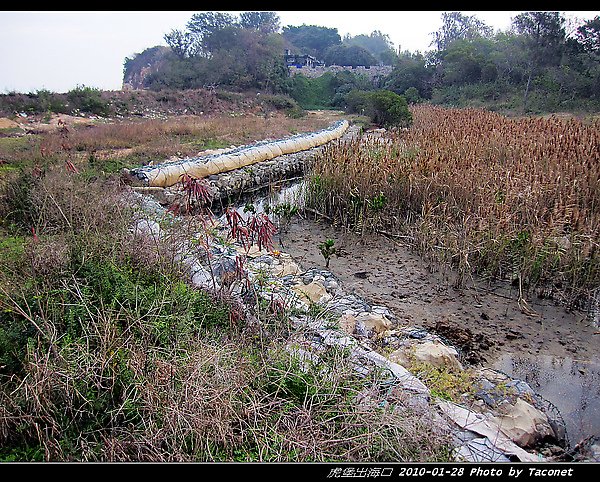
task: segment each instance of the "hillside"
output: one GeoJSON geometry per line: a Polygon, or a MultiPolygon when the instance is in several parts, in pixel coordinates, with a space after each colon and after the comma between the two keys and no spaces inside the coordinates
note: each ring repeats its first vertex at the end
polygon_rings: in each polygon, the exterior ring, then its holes
{"type": "Polygon", "coordinates": [[[94,88],[82,87],[66,93],[55,93],[44,91],[29,94],[15,93],[0,95],[0,116],[11,118],[25,119],[29,117],[39,119],[50,114],[66,114],[83,117],[92,115],[111,118],[135,117],[146,118],[159,117],[163,118],[174,115],[213,115],[228,112],[264,113],[276,110],[281,102],[276,96],[257,96],[255,91],[247,93],[237,93],[211,89],[166,90],[158,92],[147,90],[102,91],[94,88]]]}

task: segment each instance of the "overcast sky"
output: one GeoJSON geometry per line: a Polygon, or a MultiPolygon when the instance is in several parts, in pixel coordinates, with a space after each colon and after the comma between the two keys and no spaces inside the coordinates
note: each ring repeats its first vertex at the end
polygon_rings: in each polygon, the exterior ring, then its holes
{"type": "MultiPolygon", "coordinates": [[[[0,93],[17,92],[34,92],[41,89],[64,93],[80,84],[105,90],[120,90],[122,83],[123,63],[125,59],[150,47],[165,44],[163,35],[173,29],[184,29],[187,22],[196,11],[40,11],[0,11],[0,93]]],[[[396,49],[424,52],[430,50],[431,34],[441,27],[441,11],[278,11],[282,26],[307,24],[336,28],[341,36],[367,34],[377,30],[388,35],[396,49]]],[[[466,15],[474,15],[495,30],[505,30],[510,26],[511,18],[521,12],[514,11],[462,11],[466,15]]],[[[567,18],[574,17],[587,20],[600,14],[596,12],[573,11],[564,13],[567,18]]],[[[241,13],[230,11],[234,16],[241,13]]]]}

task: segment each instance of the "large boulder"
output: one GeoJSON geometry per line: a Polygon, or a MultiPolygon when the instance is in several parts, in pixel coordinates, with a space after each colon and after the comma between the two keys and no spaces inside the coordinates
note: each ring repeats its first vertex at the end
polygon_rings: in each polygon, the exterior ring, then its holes
{"type": "Polygon", "coordinates": [[[438,400],[437,405],[445,416],[464,430],[480,435],[489,439],[493,447],[501,452],[511,460],[515,457],[522,462],[545,462],[544,457],[529,453],[504,434],[497,424],[490,419],[482,415],[471,411],[467,408],[446,400],[438,400]]]}
{"type": "Polygon", "coordinates": [[[419,344],[415,347],[414,352],[415,359],[420,362],[429,364],[435,367],[442,368],[447,368],[453,371],[459,371],[464,369],[458,359],[458,354],[456,350],[441,343],[428,341],[419,344]]]}
{"type": "Polygon", "coordinates": [[[289,275],[298,275],[301,271],[300,267],[292,260],[290,255],[282,253],[272,266],[272,272],[274,276],[279,277],[283,277],[289,275]]]}
{"type": "Polygon", "coordinates": [[[390,330],[392,327],[392,322],[384,315],[380,313],[370,312],[364,312],[357,315],[356,320],[356,332],[362,336],[366,336],[370,338],[379,336],[390,330]]]}
{"type": "Polygon", "coordinates": [[[391,361],[405,367],[409,367],[411,363],[409,354],[411,350],[407,346],[401,347],[392,352],[388,357],[391,361]]]}
{"type": "Polygon", "coordinates": [[[499,426],[501,432],[522,448],[529,448],[534,447],[544,440],[554,439],[555,435],[546,415],[522,399],[518,397],[514,403],[507,403],[500,405],[499,410],[500,414],[489,419],[499,426]]]}
{"type": "Polygon", "coordinates": [[[316,282],[312,282],[307,284],[300,283],[292,287],[292,289],[299,297],[302,301],[308,304],[315,303],[323,303],[329,301],[332,297],[327,291],[325,287],[321,284],[316,282]]]}
{"type": "Polygon", "coordinates": [[[354,334],[356,327],[357,321],[355,316],[349,313],[344,313],[338,320],[338,325],[346,334],[350,335],[354,334]]]}

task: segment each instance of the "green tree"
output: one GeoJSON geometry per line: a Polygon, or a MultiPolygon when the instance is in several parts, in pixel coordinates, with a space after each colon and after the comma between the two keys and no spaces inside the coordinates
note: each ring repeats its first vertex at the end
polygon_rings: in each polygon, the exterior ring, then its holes
{"type": "Polygon", "coordinates": [[[191,33],[177,29],[173,29],[163,36],[164,40],[178,58],[187,58],[196,55],[199,46],[197,36],[191,33]]]}
{"type": "Polygon", "coordinates": [[[565,19],[557,12],[526,12],[516,16],[512,20],[512,25],[515,31],[523,37],[523,46],[526,50],[527,60],[527,77],[523,99],[523,110],[527,111],[527,105],[532,79],[539,74],[542,68],[558,65],[561,59],[566,36],[564,27],[565,19]]]}
{"type": "Polygon", "coordinates": [[[369,35],[358,35],[356,36],[346,35],[343,40],[343,45],[353,46],[353,45],[361,47],[367,50],[376,58],[378,62],[387,65],[392,65],[397,58],[397,56],[392,43],[388,35],[376,30],[369,35]]]}
{"type": "MultiPolygon", "coordinates": [[[[489,53],[482,50],[481,45],[477,41],[460,39],[453,42],[450,45],[445,51],[443,57],[443,76],[445,84],[454,85],[459,85],[478,82],[482,80],[482,76],[484,69],[489,63],[487,60],[489,53]]],[[[488,72],[488,77],[494,76],[488,72]]],[[[485,80],[494,80],[492,77],[485,80]]]]}
{"type": "Polygon", "coordinates": [[[194,57],[183,59],[176,57],[170,59],[158,69],[148,74],[144,80],[144,87],[157,91],[164,89],[176,89],[180,90],[197,88],[201,88],[208,84],[217,83],[209,76],[213,71],[210,67],[210,60],[203,57],[194,57]]]}
{"type": "Polygon", "coordinates": [[[383,85],[384,89],[392,91],[402,95],[408,88],[413,87],[417,89],[421,97],[426,98],[430,98],[433,73],[433,68],[427,65],[426,59],[422,54],[418,52],[414,54],[407,51],[400,54],[396,63],[391,73],[385,80],[383,85]]]}
{"type": "Polygon", "coordinates": [[[187,25],[188,31],[173,31],[165,37],[174,55],[159,71],[154,72],[147,77],[146,86],[153,89],[166,88],[195,88],[210,85],[228,86],[243,89],[256,88],[275,93],[285,91],[287,72],[282,58],[283,40],[280,34],[274,32],[278,27],[279,18],[271,12],[243,12],[239,19],[227,13],[211,12],[203,12],[193,15],[187,25]]]}
{"type": "Polygon", "coordinates": [[[277,33],[280,28],[280,17],[274,12],[267,12],[242,12],[239,17],[239,23],[242,28],[253,29],[257,29],[264,33],[277,33]]]}
{"type": "Polygon", "coordinates": [[[300,26],[287,26],[283,27],[283,36],[286,41],[294,46],[303,54],[308,54],[322,59],[327,49],[335,45],[341,44],[341,38],[336,28],[332,28],[309,25],[302,25],[300,26]]]}
{"type": "Polygon", "coordinates": [[[403,94],[408,104],[416,104],[421,102],[422,100],[417,89],[414,87],[409,87],[403,94]]]}
{"type": "Polygon", "coordinates": [[[589,53],[600,54],[600,16],[595,16],[594,19],[589,20],[583,25],[578,27],[576,33],[577,42],[582,45],[584,50],[589,53]]]}
{"type": "Polygon", "coordinates": [[[355,113],[363,115],[367,112],[369,101],[369,92],[357,89],[352,89],[346,97],[346,111],[350,113],[355,113]]]}
{"type": "Polygon", "coordinates": [[[203,37],[208,36],[217,31],[227,27],[235,25],[237,21],[235,17],[228,13],[218,12],[202,12],[200,13],[194,14],[188,22],[186,26],[189,31],[197,34],[203,37]]]}
{"type": "Polygon", "coordinates": [[[494,39],[493,48],[489,53],[487,58],[495,66],[497,74],[497,80],[509,84],[517,85],[521,84],[526,77],[527,63],[527,57],[522,37],[512,32],[499,32],[494,39]]]}
{"type": "Polygon", "coordinates": [[[365,91],[374,90],[374,85],[371,79],[367,75],[346,70],[335,73],[335,74],[332,80],[332,84],[334,91],[334,95],[331,101],[331,106],[338,108],[345,109],[347,105],[347,98],[350,92],[357,90],[365,91]]]}
{"type": "Polygon", "coordinates": [[[357,45],[353,45],[349,46],[345,45],[337,45],[329,48],[324,55],[323,59],[327,65],[331,65],[350,66],[354,67],[361,66],[370,66],[375,65],[378,63],[374,56],[366,49],[357,45]]]}
{"type": "Polygon", "coordinates": [[[219,42],[223,39],[215,39],[215,34],[223,30],[237,25],[237,18],[228,13],[216,12],[202,12],[193,15],[186,26],[189,31],[194,37],[197,43],[196,50],[197,53],[209,56],[214,50],[218,49],[219,42]]]}
{"type": "Polygon", "coordinates": [[[450,44],[456,40],[474,39],[480,37],[490,37],[493,33],[493,29],[478,19],[475,15],[467,16],[459,12],[443,12],[442,17],[443,26],[436,32],[432,33],[434,39],[432,43],[438,51],[445,50],[450,44]]]}

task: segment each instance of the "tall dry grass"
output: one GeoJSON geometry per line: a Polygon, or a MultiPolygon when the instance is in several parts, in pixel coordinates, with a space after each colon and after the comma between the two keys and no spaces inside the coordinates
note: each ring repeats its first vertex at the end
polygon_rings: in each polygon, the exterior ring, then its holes
{"type": "Polygon", "coordinates": [[[544,286],[563,299],[574,302],[600,284],[600,258],[598,254],[600,235],[600,127],[598,120],[585,122],[574,117],[524,118],[508,118],[481,109],[456,109],[422,105],[412,108],[414,123],[410,128],[391,132],[380,138],[364,137],[360,140],[328,147],[314,165],[310,186],[315,206],[345,225],[392,232],[409,231],[415,244],[424,252],[457,266],[462,274],[475,272],[519,282],[522,287],[544,286]]]}
{"type": "Polygon", "coordinates": [[[331,116],[308,115],[300,118],[291,118],[277,111],[266,115],[244,115],[218,114],[202,116],[180,116],[163,119],[130,119],[107,122],[97,122],[87,125],[61,124],[58,129],[41,131],[37,134],[17,139],[0,139],[0,161],[8,167],[13,168],[36,165],[47,165],[67,157],[82,171],[92,164],[95,171],[117,172],[121,167],[163,162],[172,156],[191,157],[207,149],[247,144],[260,140],[282,138],[294,133],[315,131],[329,126],[333,121],[331,116]]]}
{"type": "MultiPolygon", "coordinates": [[[[71,143],[74,148],[80,150],[122,148],[151,144],[155,141],[163,143],[166,138],[184,145],[186,141],[219,140],[226,143],[237,143],[250,142],[267,138],[279,138],[289,135],[290,131],[307,132],[329,126],[327,121],[310,116],[298,119],[293,119],[282,114],[277,114],[266,116],[253,115],[235,116],[222,114],[207,116],[182,116],[161,120],[157,119],[131,120],[114,123],[97,124],[92,127],[81,127],[73,130],[70,136],[71,143]]],[[[48,149],[61,144],[59,135],[49,135],[46,144],[48,149]]]]}

